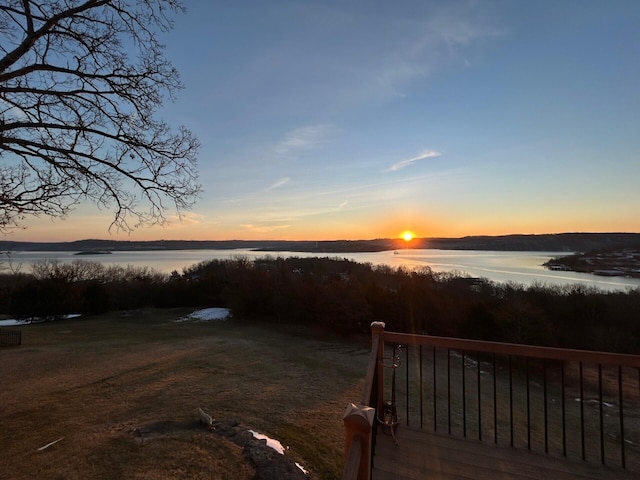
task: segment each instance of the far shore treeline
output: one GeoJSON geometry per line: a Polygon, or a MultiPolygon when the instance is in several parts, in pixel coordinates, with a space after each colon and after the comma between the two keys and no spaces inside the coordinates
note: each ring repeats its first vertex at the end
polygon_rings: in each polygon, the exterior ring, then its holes
{"type": "Polygon", "coordinates": [[[323,253],[344,253],[384,251],[408,247],[418,249],[511,251],[582,252],[597,249],[609,249],[633,246],[640,247],[640,233],[560,233],[558,234],[518,234],[494,236],[469,236],[457,238],[414,238],[409,242],[396,238],[385,238],[369,240],[335,240],[313,241],[257,240],[209,240],[201,241],[179,240],[130,241],[90,239],[67,242],[42,242],[0,241],[0,252],[25,251],[102,251],[131,251],[220,249],[254,249],[260,251],[281,251],[323,253]]]}
{"type": "Polygon", "coordinates": [[[68,264],[49,259],[34,263],[31,274],[17,273],[0,275],[0,313],[16,318],[59,318],[68,313],[97,314],[109,311],[130,310],[148,307],[228,307],[236,319],[286,324],[296,324],[340,334],[366,333],[371,321],[385,321],[389,330],[485,340],[631,353],[640,353],[640,289],[616,292],[606,292],[579,285],[565,286],[523,285],[512,283],[497,283],[450,273],[436,273],[427,268],[416,270],[364,264],[341,258],[277,258],[267,256],[250,262],[246,257],[202,262],[178,272],[164,274],[149,268],[111,266],[80,260],[68,264]]]}

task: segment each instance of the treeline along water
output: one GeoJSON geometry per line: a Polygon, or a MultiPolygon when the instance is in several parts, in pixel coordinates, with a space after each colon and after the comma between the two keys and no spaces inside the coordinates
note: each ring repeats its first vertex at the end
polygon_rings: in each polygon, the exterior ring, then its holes
{"type": "Polygon", "coordinates": [[[22,272],[29,273],[32,262],[45,259],[56,259],[66,262],[71,262],[76,260],[97,261],[109,265],[132,265],[138,267],[150,267],[165,273],[176,271],[181,272],[186,268],[202,261],[216,259],[221,260],[245,257],[250,260],[266,257],[333,257],[346,258],[357,262],[408,268],[429,267],[436,272],[454,272],[473,277],[480,277],[496,282],[514,282],[526,285],[538,284],[555,285],[578,284],[610,291],[640,288],[640,279],[621,277],[605,277],[575,272],[547,270],[542,264],[552,258],[567,254],[567,252],[514,252],[457,250],[413,249],[391,251],[336,254],[325,254],[283,251],[268,252],[242,249],[244,250],[187,250],[115,252],[110,254],[76,255],[72,252],[14,252],[4,262],[6,267],[20,268],[22,272]]]}
{"type": "MultiPolygon", "coordinates": [[[[420,252],[394,252],[376,266],[363,255],[356,260],[344,258],[307,258],[300,256],[233,255],[227,251],[222,259],[208,259],[168,274],[144,266],[108,265],[98,262],[71,262],[43,261],[33,265],[33,274],[0,274],[0,312],[17,319],[57,319],[69,313],[87,315],[144,308],[201,308],[214,306],[229,308],[238,319],[306,325],[338,333],[364,333],[372,321],[385,321],[391,330],[442,336],[634,353],[640,352],[640,288],[609,291],[574,282],[563,286],[502,282],[435,271],[423,265],[420,252]]],[[[484,261],[478,270],[500,272],[503,255],[482,254],[484,261]]],[[[450,257],[441,257],[438,265],[460,273],[468,263],[452,263],[450,257]]],[[[521,269],[540,264],[542,259],[526,258],[521,269]]],[[[468,258],[473,252],[463,252],[468,258]]]]}

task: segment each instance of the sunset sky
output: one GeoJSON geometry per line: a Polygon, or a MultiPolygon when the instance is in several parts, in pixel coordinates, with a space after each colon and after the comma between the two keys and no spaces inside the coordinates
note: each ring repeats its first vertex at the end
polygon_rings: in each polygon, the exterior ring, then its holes
{"type": "Polygon", "coordinates": [[[186,87],[162,112],[163,119],[192,128],[203,143],[198,163],[204,192],[193,211],[167,227],[138,230],[130,235],[109,233],[110,213],[81,206],[64,221],[30,220],[28,229],[11,234],[12,240],[55,241],[89,238],[144,239],[368,239],[397,236],[408,228],[419,237],[568,232],[640,231],[640,0],[515,1],[335,0],[210,1],[187,0],[188,13],[176,19],[175,29],[162,40],[186,87]]]}

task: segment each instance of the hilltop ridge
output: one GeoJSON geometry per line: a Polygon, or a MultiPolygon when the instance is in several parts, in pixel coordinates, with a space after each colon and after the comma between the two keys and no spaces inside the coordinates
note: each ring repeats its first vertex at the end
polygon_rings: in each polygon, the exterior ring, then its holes
{"type": "Polygon", "coordinates": [[[128,241],[119,240],[89,239],[67,242],[38,242],[0,241],[0,251],[149,251],[156,250],[249,249],[261,251],[280,251],[324,253],[370,252],[392,250],[403,248],[458,250],[531,251],[568,252],[584,252],[596,249],[624,248],[631,246],[640,246],[640,233],[615,233],[608,233],[517,234],[496,236],[468,236],[457,238],[436,237],[432,238],[416,238],[407,243],[400,239],[344,240],[304,241],[270,240],[220,240],[202,241],[180,240],[128,241]]]}

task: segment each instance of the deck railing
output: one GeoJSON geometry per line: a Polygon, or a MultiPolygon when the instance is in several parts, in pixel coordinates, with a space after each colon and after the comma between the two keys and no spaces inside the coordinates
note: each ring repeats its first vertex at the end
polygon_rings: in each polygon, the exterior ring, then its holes
{"type": "Polygon", "coordinates": [[[15,346],[21,344],[21,330],[10,330],[6,329],[0,329],[0,347],[7,346],[15,346]]]}
{"type": "Polygon", "coordinates": [[[345,450],[346,459],[343,480],[370,480],[372,456],[374,450],[376,429],[375,424],[375,419],[379,395],[378,367],[384,352],[384,324],[375,322],[372,326],[372,345],[363,388],[358,404],[350,404],[347,408],[344,418],[346,435],[345,450]]]}
{"type": "MultiPolygon", "coordinates": [[[[384,331],[384,323],[372,325],[372,352],[362,397],[355,411],[362,417],[361,410],[367,407],[375,408],[391,398],[391,373],[384,365],[384,359],[399,356],[401,365],[395,372],[395,405],[401,425],[554,455],[623,468],[631,472],[640,472],[640,356],[417,335],[384,331]]],[[[343,479],[369,479],[371,460],[375,439],[376,415],[374,411],[371,415],[371,442],[362,442],[359,466],[369,467],[369,471],[343,479]]],[[[345,417],[348,462],[352,438],[358,437],[362,440],[363,434],[350,434],[350,410],[345,417]]]]}

